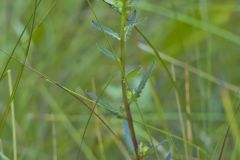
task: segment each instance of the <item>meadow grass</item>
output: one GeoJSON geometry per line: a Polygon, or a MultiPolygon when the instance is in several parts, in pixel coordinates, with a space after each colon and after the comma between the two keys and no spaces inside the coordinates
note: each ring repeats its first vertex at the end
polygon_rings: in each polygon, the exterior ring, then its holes
{"type": "Polygon", "coordinates": [[[1,27],[0,48],[0,75],[0,159],[54,159],[87,159],[91,160],[126,159],[156,159],[175,160],[230,159],[234,160],[240,158],[238,114],[239,110],[239,91],[238,82],[240,78],[237,69],[239,58],[238,54],[240,39],[238,32],[238,16],[239,8],[236,2],[213,2],[202,0],[195,2],[173,0],[169,1],[146,0],[136,1],[125,0],[121,1],[110,0],[100,1],[68,1],[44,0],[24,1],[0,1],[0,23],[1,27]]]}

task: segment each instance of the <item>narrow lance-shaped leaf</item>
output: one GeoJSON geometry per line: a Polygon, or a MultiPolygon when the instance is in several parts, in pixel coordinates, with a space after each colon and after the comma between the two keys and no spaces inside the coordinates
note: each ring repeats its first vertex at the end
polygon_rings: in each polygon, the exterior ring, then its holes
{"type": "Polygon", "coordinates": [[[151,75],[153,68],[155,64],[155,62],[153,62],[148,68],[146,72],[142,78],[139,85],[138,86],[136,90],[135,88],[135,94],[136,98],[140,97],[140,95],[145,86],[147,81],[151,75]]]}
{"type": "Polygon", "coordinates": [[[126,79],[128,80],[133,77],[140,71],[142,67],[140,66],[138,66],[128,72],[126,75],[126,79]]]}
{"type": "Polygon", "coordinates": [[[95,93],[89,92],[84,93],[90,98],[95,101],[96,101],[96,103],[102,107],[104,109],[112,113],[117,116],[121,115],[120,114],[118,111],[114,110],[112,106],[107,102],[94,94],[95,93]]]}
{"type": "Polygon", "coordinates": [[[173,156],[171,151],[169,152],[168,153],[166,157],[166,160],[173,160],[173,156]]]}
{"type": "Polygon", "coordinates": [[[143,0],[132,0],[129,2],[129,6],[133,8],[133,7],[137,7],[137,4],[141,1],[143,0]]]}
{"type": "Polygon", "coordinates": [[[121,0],[103,0],[104,2],[110,5],[114,5],[115,7],[122,8],[122,4],[123,5],[121,0]]]}
{"type": "Polygon", "coordinates": [[[97,44],[98,48],[99,48],[101,53],[102,53],[109,58],[114,59],[112,60],[116,60],[116,58],[114,54],[109,50],[100,46],[97,44]]]}
{"type": "Polygon", "coordinates": [[[121,13],[122,7],[122,1],[116,0],[103,0],[103,2],[104,2],[110,6],[112,8],[119,13],[121,13]]]}
{"type": "Polygon", "coordinates": [[[9,158],[2,153],[1,151],[0,154],[0,159],[3,160],[9,160],[9,158]]]}
{"type": "Polygon", "coordinates": [[[112,37],[117,38],[115,39],[120,40],[120,38],[119,34],[113,31],[109,28],[101,25],[98,23],[94,21],[92,21],[93,26],[97,29],[111,36],[112,37]]]}
{"type": "Polygon", "coordinates": [[[136,24],[137,19],[136,10],[134,10],[127,22],[127,24],[125,28],[126,32],[125,33],[125,38],[128,39],[130,35],[133,28],[136,24]]]}
{"type": "Polygon", "coordinates": [[[127,26],[134,26],[132,25],[136,24],[137,17],[136,10],[134,10],[129,19],[127,22],[127,26]]]}
{"type": "Polygon", "coordinates": [[[124,135],[124,139],[126,144],[131,152],[134,153],[134,144],[133,146],[131,135],[129,129],[127,120],[123,120],[122,126],[124,134],[122,135],[124,135]]]}

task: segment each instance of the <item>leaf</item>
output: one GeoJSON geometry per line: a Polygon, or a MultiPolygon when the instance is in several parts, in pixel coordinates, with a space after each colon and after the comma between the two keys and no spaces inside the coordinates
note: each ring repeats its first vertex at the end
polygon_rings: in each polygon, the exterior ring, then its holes
{"type": "Polygon", "coordinates": [[[136,24],[137,17],[136,10],[134,10],[129,19],[127,22],[127,26],[132,26],[136,24]]]}
{"type": "Polygon", "coordinates": [[[0,159],[3,160],[9,160],[9,158],[2,153],[1,151],[0,154],[0,159]]]}
{"type": "Polygon", "coordinates": [[[133,146],[131,135],[129,129],[127,120],[123,120],[122,126],[124,134],[123,133],[125,142],[126,143],[129,149],[133,154],[134,152],[134,144],[133,146]]]}
{"type": "Polygon", "coordinates": [[[127,24],[125,28],[126,32],[125,33],[125,37],[127,40],[130,36],[131,32],[133,28],[136,24],[137,17],[136,12],[136,10],[134,10],[129,19],[127,22],[127,24]]]}
{"type": "Polygon", "coordinates": [[[120,40],[120,38],[119,34],[113,31],[109,28],[101,25],[94,21],[92,21],[93,26],[97,29],[111,36],[112,37],[117,38],[115,39],[120,40]]]}
{"type": "Polygon", "coordinates": [[[128,72],[126,75],[126,79],[128,80],[133,77],[140,71],[142,67],[140,66],[138,66],[128,72]]]}
{"type": "Polygon", "coordinates": [[[104,2],[110,5],[115,5],[115,1],[113,0],[103,0],[104,2]]]}
{"type": "Polygon", "coordinates": [[[168,153],[166,157],[166,160],[173,160],[173,156],[171,151],[169,152],[168,153]]]}
{"type": "Polygon", "coordinates": [[[109,58],[114,59],[112,60],[116,60],[116,58],[114,54],[109,50],[100,46],[97,44],[98,48],[99,48],[101,53],[102,53],[109,58]]]}
{"type": "Polygon", "coordinates": [[[149,146],[146,145],[141,142],[139,145],[139,152],[140,156],[144,157],[145,155],[146,157],[148,150],[149,152],[149,146]]]}
{"type": "Polygon", "coordinates": [[[155,64],[155,62],[153,62],[148,68],[146,72],[141,80],[139,85],[138,86],[136,90],[135,88],[135,94],[136,98],[140,97],[140,95],[145,86],[147,81],[151,75],[153,68],[155,64]]]}
{"type": "Polygon", "coordinates": [[[141,0],[132,0],[128,3],[130,3],[129,6],[134,7],[136,7],[138,3],[140,3],[141,0]]]}
{"type": "Polygon", "coordinates": [[[101,107],[110,112],[114,114],[115,115],[119,116],[120,115],[118,111],[114,110],[112,106],[106,101],[95,95],[94,93],[90,92],[85,92],[86,95],[93,100],[97,102],[96,103],[100,105],[101,107]]]}
{"type": "Polygon", "coordinates": [[[122,8],[122,4],[123,6],[122,1],[116,0],[103,0],[104,2],[110,5],[114,6],[118,8],[122,8]]]}
{"type": "Polygon", "coordinates": [[[119,13],[121,13],[122,7],[122,2],[117,0],[102,0],[107,4],[108,4],[111,8],[119,13]]]}

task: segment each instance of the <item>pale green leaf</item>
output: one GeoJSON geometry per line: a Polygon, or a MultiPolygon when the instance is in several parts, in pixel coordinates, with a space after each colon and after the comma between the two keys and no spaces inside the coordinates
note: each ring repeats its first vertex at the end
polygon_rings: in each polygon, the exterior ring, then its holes
{"type": "Polygon", "coordinates": [[[128,80],[133,77],[140,71],[142,67],[140,66],[138,66],[129,71],[126,75],[126,79],[128,80]]]}
{"type": "Polygon", "coordinates": [[[98,48],[99,48],[101,53],[102,53],[106,56],[111,59],[116,60],[116,58],[113,53],[109,50],[100,46],[97,44],[98,48]]]}
{"type": "Polygon", "coordinates": [[[125,143],[126,143],[129,149],[133,154],[134,151],[134,146],[132,142],[131,133],[130,133],[127,120],[123,120],[122,126],[123,130],[125,143]]]}
{"type": "Polygon", "coordinates": [[[155,64],[155,62],[153,62],[148,68],[146,72],[142,78],[139,85],[138,86],[136,90],[135,88],[135,95],[137,98],[141,96],[140,95],[146,84],[148,79],[150,78],[151,74],[155,64]]]}
{"type": "Polygon", "coordinates": [[[90,92],[86,92],[86,95],[93,100],[100,106],[104,109],[114,114],[115,115],[119,116],[119,112],[113,109],[113,107],[106,101],[95,95],[94,93],[90,92]]]}
{"type": "Polygon", "coordinates": [[[97,29],[107,34],[112,37],[117,38],[115,39],[120,40],[120,38],[119,34],[115,32],[109,28],[101,25],[98,23],[94,21],[92,21],[93,26],[97,29]]]}
{"type": "Polygon", "coordinates": [[[127,24],[125,28],[126,32],[125,33],[125,37],[127,40],[130,36],[131,32],[133,28],[136,24],[137,19],[136,10],[134,10],[129,18],[127,22],[127,24]]]}

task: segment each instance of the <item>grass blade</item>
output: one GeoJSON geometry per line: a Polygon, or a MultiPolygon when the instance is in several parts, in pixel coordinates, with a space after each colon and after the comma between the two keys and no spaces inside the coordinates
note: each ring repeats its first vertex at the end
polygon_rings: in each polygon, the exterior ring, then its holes
{"type": "MultiPolygon", "coordinates": [[[[86,100],[90,102],[92,102],[92,101],[85,97],[81,95],[80,95],[64,86],[57,82],[53,80],[52,80],[48,77],[42,73],[35,69],[29,66],[23,62],[22,62],[13,56],[12,59],[21,64],[29,70],[37,75],[41,78],[53,85],[59,88],[65,92],[67,93],[78,101],[82,103],[88,110],[92,111],[92,108],[83,100],[86,100]]],[[[119,137],[118,136],[104,120],[95,112],[94,113],[94,114],[103,124],[115,137],[119,137]]],[[[5,52],[1,52],[8,56],[10,55],[5,52]]]]}
{"type": "MultiPolygon", "coordinates": [[[[90,93],[86,93],[87,95],[89,94],[95,98],[97,98],[93,100],[95,100],[94,106],[93,104],[93,108],[88,119],[85,127],[84,130],[81,140],[81,144],[83,142],[85,135],[87,131],[87,128],[89,124],[91,119],[96,107],[99,102],[103,104],[103,105],[107,105],[107,107],[110,107],[110,105],[106,102],[95,95],[96,94],[90,93]]],[[[109,85],[112,80],[112,77],[107,83],[103,90],[101,95],[103,95],[105,91],[109,85]]]]}
{"type": "Polygon", "coordinates": [[[26,64],[27,58],[29,53],[31,42],[31,41],[33,34],[34,26],[35,22],[35,18],[38,4],[37,2],[39,1],[35,0],[35,7],[34,7],[32,23],[31,27],[30,36],[28,41],[27,48],[25,52],[25,57],[24,62],[21,66],[20,70],[18,74],[17,79],[14,85],[12,94],[11,95],[7,103],[7,105],[3,113],[3,116],[1,117],[0,124],[0,135],[2,134],[3,128],[5,121],[6,120],[10,110],[12,101],[13,101],[15,95],[18,87],[20,83],[21,78],[23,74],[24,68],[25,67],[24,64],[26,64]]]}
{"type": "MultiPolygon", "coordinates": [[[[4,68],[2,72],[0,77],[0,81],[2,80],[9,64],[10,64],[11,58],[13,57],[18,45],[19,45],[20,42],[25,32],[31,21],[34,16],[34,11],[24,27],[15,45],[14,46],[13,50],[12,50],[10,55],[7,60],[5,66],[4,64],[4,68]]],[[[42,0],[39,0],[38,5],[37,3],[37,7],[40,5],[41,1],[42,0]]]]}
{"type": "MultiPolygon", "coordinates": [[[[13,149],[13,160],[17,160],[17,143],[16,132],[16,128],[15,121],[16,123],[15,117],[15,113],[14,102],[12,101],[10,105],[11,109],[11,113],[12,129],[12,133],[13,149]]],[[[12,83],[12,79],[11,72],[9,69],[7,72],[8,76],[9,91],[10,97],[11,95],[13,90],[12,83]]]]}
{"type": "Polygon", "coordinates": [[[119,112],[113,109],[113,108],[108,102],[97,96],[93,93],[91,92],[86,92],[86,95],[90,98],[95,101],[96,104],[98,104],[106,110],[112,113],[113,114],[118,116],[119,114],[119,112]]]}

